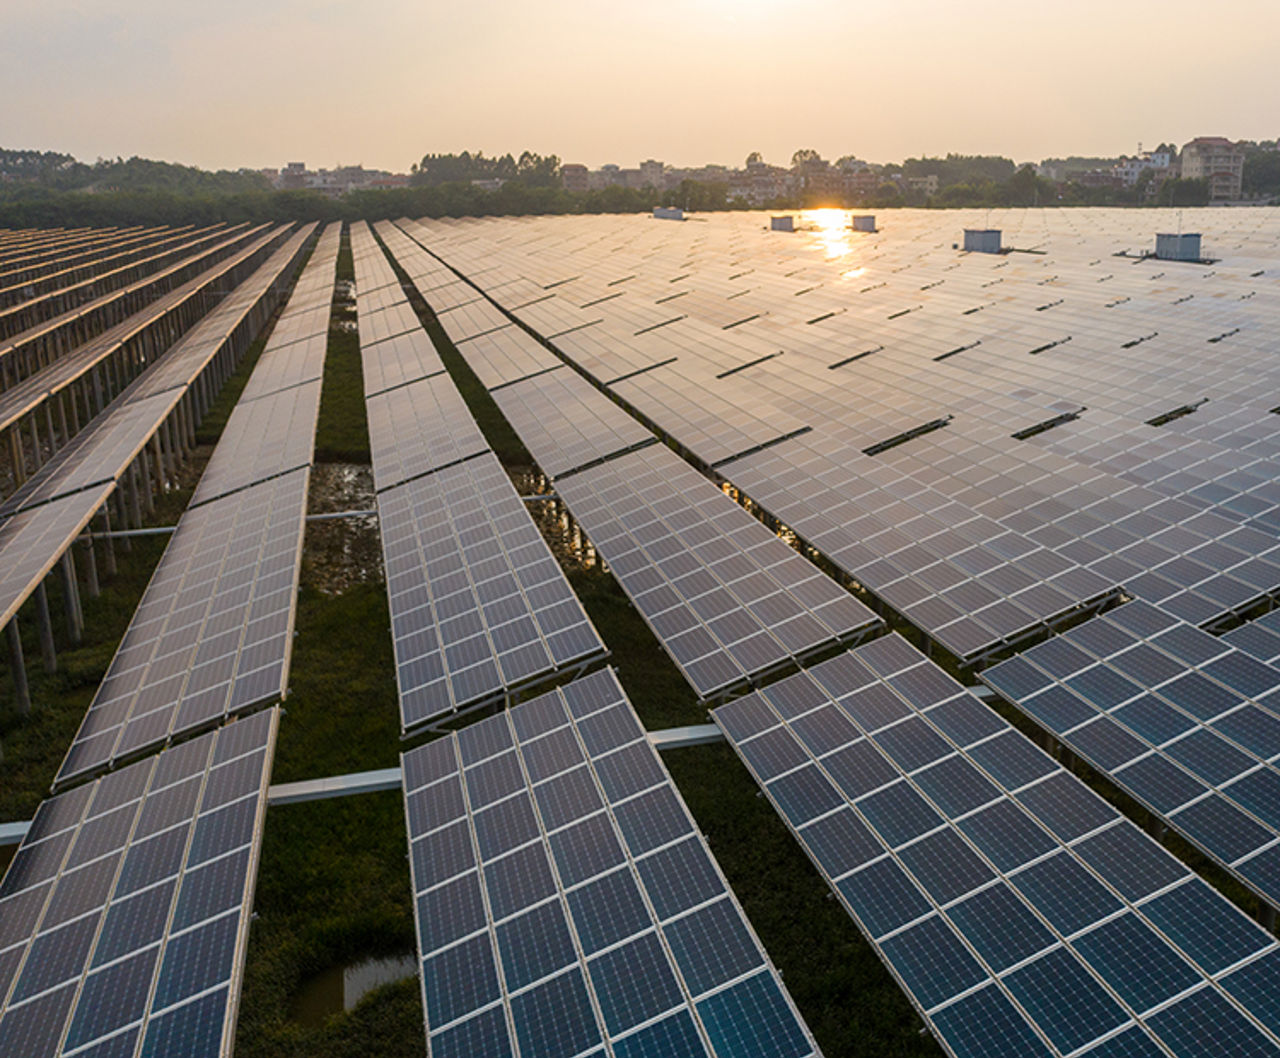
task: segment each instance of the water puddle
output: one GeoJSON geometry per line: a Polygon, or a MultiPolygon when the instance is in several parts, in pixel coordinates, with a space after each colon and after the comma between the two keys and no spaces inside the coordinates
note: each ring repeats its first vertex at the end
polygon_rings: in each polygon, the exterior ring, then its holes
{"type": "Polygon", "coordinates": [[[307,1027],[320,1027],[332,1014],[353,1009],[364,995],[380,986],[414,976],[417,972],[417,956],[411,954],[401,956],[366,960],[348,967],[334,967],[312,978],[304,984],[292,1002],[291,1011],[292,1020],[307,1027]]]}
{"type": "MultiPolygon", "coordinates": [[[[578,523],[573,519],[564,503],[555,498],[543,501],[526,502],[526,507],[554,555],[566,570],[588,570],[603,566],[601,558],[578,523]]],[[[554,485],[547,477],[531,467],[515,467],[508,470],[518,492],[523,496],[549,495],[554,493],[554,485]]]]}
{"type": "MultiPolygon", "coordinates": [[[[328,595],[339,595],[357,584],[379,580],[383,575],[382,555],[375,515],[308,522],[307,526],[305,575],[309,583],[328,595]]],[[[307,512],[313,514],[374,509],[375,495],[371,468],[366,464],[316,464],[312,469],[307,512]]]]}

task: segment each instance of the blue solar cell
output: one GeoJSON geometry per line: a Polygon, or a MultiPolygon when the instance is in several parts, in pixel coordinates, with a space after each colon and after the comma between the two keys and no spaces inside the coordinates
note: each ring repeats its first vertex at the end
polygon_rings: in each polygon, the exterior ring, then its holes
{"type": "Polygon", "coordinates": [[[883,846],[852,809],[844,808],[805,827],[799,834],[824,871],[831,877],[837,877],[861,865],[882,854],[883,846]]]}
{"type": "Polygon", "coordinates": [[[976,992],[933,1014],[930,1018],[957,1058],[1021,1058],[1047,1052],[1045,1046],[1007,996],[994,984],[976,992]]]}
{"type": "Polygon", "coordinates": [[[1242,701],[1241,696],[1210,680],[1197,671],[1190,671],[1178,679],[1160,687],[1158,693],[1196,718],[1202,720],[1210,720],[1235,707],[1242,701]]]}
{"type": "Polygon", "coordinates": [[[1176,826],[1195,842],[1229,864],[1233,863],[1273,840],[1274,835],[1220,795],[1214,793],[1178,812],[1174,820],[1176,826]]]}
{"type": "Polygon", "coordinates": [[[1032,664],[1022,656],[1017,656],[983,671],[982,679],[1000,693],[1015,700],[1028,697],[1051,683],[1051,678],[1032,664]]]}
{"type": "Polygon", "coordinates": [[[608,799],[612,803],[667,781],[667,777],[651,748],[645,743],[638,744],[623,748],[593,762],[598,777],[608,799]]]}
{"type": "Polygon", "coordinates": [[[676,1014],[614,1043],[613,1050],[616,1058],[705,1058],[707,1053],[689,1012],[681,1011],[676,1014]]]}
{"type": "Polygon", "coordinates": [[[1121,909],[1122,903],[1068,854],[1060,853],[1029,867],[1009,879],[1046,917],[1063,935],[1070,935],[1121,909]]]}
{"type": "Polygon", "coordinates": [[[793,825],[797,827],[842,805],[843,800],[828,778],[814,764],[809,764],[767,784],[766,788],[777,803],[780,811],[793,825]]]}
{"type": "Polygon", "coordinates": [[[488,861],[503,855],[513,849],[539,838],[540,832],[527,791],[507,800],[491,806],[473,816],[478,847],[483,861],[488,861]]]}
{"type": "Polygon", "coordinates": [[[576,968],[571,971],[510,999],[514,1027],[521,1053],[560,1058],[578,1054],[600,1040],[600,1035],[580,970],[576,968]]]}
{"type": "Polygon", "coordinates": [[[1256,698],[1280,686],[1280,671],[1269,665],[1246,654],[1235,651],[1206,664],[1204,671],[1240,694],[1256,698]]]}
{"type": "Polygon", "coordinates": [[[1050,731],[1060,734],[1087,722],[1097,715],[1097,708],[1069,689],[1056,683],[1033,697],[1017,702],[1022,709],[1050,731]]]}
{"type": "Polygon", "coordinates": [[[1277,1053],[1275,1046],[1216,990],[1206,987],[1150,1017],[1147,1024],[1179,1053],[1203,1053],[1205,1041],[1212,1040],[1212,1052],[1216,1058],[1256,1058],[1277,1053]]]}
{"type": "Polygon", "coordinates": [[[692,836],[686,840],[645,857],[635,865],[659,920],[664,920],[715,897],[723,890],[723,884],[708,854],[699,840],[692,836]]]}
{"type": "Polygon", "coordinates": [[[549,864],[546,850],[540,845],[533,845],[486,865],[484,871],[492,917],[500,919],[541,901],[555,893],[556,887],[549,864]]]}
{"type": "Polygon", "coordinates": [[[222,1052],[222,1038],[229,996],[227,988],[223,988],[152,1018],[148,1024],[141,1052],[141,1058],[168,1058],[176,1053],[188,1058],[217,1058],[222,1052]]]}
{"type": "Polygon", "coordinates": [[[779,727],[739,744],[741,752],[760,780],[766,782],[805,763],[810,758],[786,728],[779,727]]]}
{"type": "Polygon", "coordinates": [[[896,783],[864,798],[858,804],[859,809],[888,845],[895,847],[938,827],[943,821],[934,808],[903,779],[896,783]]]}
{"type": "Polygon", "coordinates": [[[1005,729],[1007,725],[997,714],[970,695],[965,694],[931,708],[925,714],[930,721],[959,746],[966,747],[980,740],[1005,729]]]}
{"type": "Polygon", "coordinates": [[[1171,812],[1204,793],[1204,784],[1167,759],[1154,754],[1140,759],[1117,773],[1116,778],[1137,797],[1150,806],[1159,814],[1167,817],[1171,812]]]}
{"type": "Polygon", "coordinates": [[[1141,738],[1157,746],[1195,727],[1195,722],[1152,694],[1146,694],[1114,711],[1112,718],[1132,731],[1141,738]]]}
{"type": "Polygon", "coordinates": [[[922,839],[902,849],[899,854],[902,863],[915,877],[921,886],[940,904],[946,904],[990,881],[996,876],[984,860],[974,852],[954,830],[946,829],[922,839]]]}
{"type": "Polygon", "coordinates": [[[1056,943],[1056,937],[1009,887],[1003,883],[984,890],[947,909],[947,914],[960,932],[987,962],[995,972],[999,973],[1056,943]]]}
{"type": "Polygon", "coordinates": [[[568,893],[567,898],[583,949],[589,955],[649,927],[650,919],[638,886],[628,870],[620,870],[604,876],[568,893]]]}
{"type": "Polygon", "coordinates": [[[779,987],[769,975],[762,973],[699,1001],[697,1007],[718,1058],[758,1058],[764,1054],[774,1058],[801,1058],[812,1053],[812,1048],[801,1031],[779,987]]]}
{"type": "Polygon", "coordinates": [[[240,924],[239,915],[231,914],[169,940],[155,989],[152,1011],[160,1010],[214,986],[230,976],[240,924]]]}
{"type": "Polygon", "coordinates": [[[636,857],[681,837],[692,828],[680,802],[672,789],[665,787],[641,795],[617,807],[615,811],[617,821],[629,848],[636,857]]]}
{"type": "MultiPolygon", "coordinates": [[[[496,926],[496,935],[508,992],[514,992],[576,962],[577,957],[562,908],[558,902],[549,902],[496,926]]],[[[483,912],[479,926],[484,927],[483,912]]]]}
{"type": "Polygon", "coordinates": [[[648,933],[593,960],[589,965],[589,972],[609,1035],[620,1034],[681,1004],[683,996],[675,975],[656,935],[648,933]]]}
{"type": "Polygon", "coordinates": [[[1207,728],[1199,728],[1165,747],[1165,752],[1211,785],[1220,785],[1227,780],[1243,773],[1256,764],[1255,760],[1207,728]]]}
{"type": "Polygon", "coordinates": [[[1075,939],[1073,945],[1089,964],[1134,1010],[1141,1013],[1188,989],[1201,979],[1201,975],[1181,958],[1145,923],[1132,914],[1124,914],[1075,939]]]}
{"type": "Polygon", "coordinates": [[[486,927],[486,917],[479,873],[472,872],[419,895],[417,903],[421,950],[425,952],[436,950],[486,927]]]}
{"type": "Polygon", "coordinates": [[[1087,1051],[1087,1058],[1164,1058],[1167,1052],[1138,1026],[1133,1026],[1087,1051]]]}
{"type": "Polygon", "coordinates": [[[1269,936],[1197,878],[1141,905],[1140,911],[1197,963],[1212,974],[1232,965],[1269,946],[1269,936]]]}
{"type": "Polygon", "coordinates": [[[140,1018],[145,1013],[147,998],[159,953],[158,947],[140,953],[86,977],[67,1038],[63,1045],[64,1049],[72,1049],[123,1027],[140,1018]]]}
{"type": "Polygon", "coordinates": [[[1280,756],[1280,718],[1252,704],[1247,704],[1239,709],[1212,722],[1211,727],[1260,757],[1270,760],[1280,756]]]}
{"type": "Polygon", "coordinates": [[[869,739],[861,739],[821,759],[820,763],[836,783],[847,798],[856,799],[895,780],[899,773],[884,757],[869,739]]]}
{"type": "Polygon", "coordinates": [[[663,930],[678,965],[692,995],[699,996],[749,971],[762,962],[759,951],[735,907],[726,898],[666,924],[663,930]]]}
{"type": "Polygon", "coordinates": [[[465,819],[412,843],[411,850],[414,880],[419,888],[428,888],[473,868],[476,862],[469,825],[465,819]]]}
{"type": "Polygon", "coordinates": [[[501,1007],[495,1007],[430,1037],[432,1058],[512,1058],[513,1053],[504,1012],[501,1007]]]}
{"type": "Polygon", "coordinates": [[[603,808],[604,804],[590,768],[584,765],[545,781],[534,788],[534,796],[540,812],[544,828],[549,831],[556,830],[603,808]]]}
{"type": "Polygon", "coordinates": [[[1232,972],[1221,980],[1223,987],[1247,1009],[1266,1024],[1274,1026],[1280,1018],[1280,949],[1273,949],[1265,955],[1232,972]]]}
{"type": "Polygon", "coordinates": [[[952,752],[952,747],[922,718],[912,717],[872,735],[873,739],[890,758],[903,770],[912,771],[943,758],[952,752]]]}
{"type": "Polygon", "coordinates": [[[1004,979],[1007,987],[1056,1046],[1065,1054],[1124,1024],[1130,1017],[1125,1011],[1067,950],[1059,948],[1013,972],[1004,979]]]}
{"type": "Polygon", "coordinates": [[[1067,772],[1060,771],[1041,782],[1020,792],[1017,797],[1037,819],[1051,830],[1065,843],[1113,822],[1119,816],[1114,809],[1067,772]]]}
{"type": "Polygon", "coordinates": [[[927,1010],[980,983],[988,977],[987,972],[958,938],[947,923],[937,916],[933,916],[881,942],[882,951],[907,988],[927,1010]]]}
{"type": "Polygon", "coordinates": [[[913,779],[922,791],[947,815],[953,818],[967,813],[1002,796],[1002,792],[971,763],[960,755],[954,755],[914,775],[913,779]]]}
{"type": "Polygon", "coordinates": [[[447,1024],[500,998],[501,994],[490,938],[486,933],[440,952],[428,955],[422,960],[422,977],[424,986],[427,1018],[434,1024],[447,1024]]]}
{"type": "Polygon", "coordinates": [[[1016,731],[1008,730],[1003,734],[968,750],[971,757],[1007,789],[1015,790],[1057,770],[1057,764],[1045,754],[1033,746],[1028,739],[1016,731]]]}
{"type": "Polygon", "coordinates": [[[871,936],[878,937],[928,913],[931,909],[930,903],[900,867],[891,858],[885,858],[837,882],[836,887],[871,936]]]}
{"type": "Polygon", "coordinates": [[[1056,848],[1058,843],[1013,802],[1001,801],[958,822],[958,826],[999,869],[1007,872],[1056,848]]]}
{"type": "Polygon", "coordinates": [[[1107,829],[1076,845],[1074,851],[1128,900],[1135,901],[1172,884],[1190,872],[1155,842],[1130,825],[1122,824],[1107,829]]]}
{"type": "Polygon", "coordinates": [[[1096,767],[1104,771],[1111,771],[1122,766],[1149,751],[1149,747],[1111,718],[1102,716],[1071,733],[1069,740],[1073,749],[1096,767]]]}
{"type": "Polygon", "coordinates": [[[608,814],[601,813],[548,836],[548,842],[558,868],[562,885],[568,887],[605,872],[627,860],[618,841],[608,814]]]}
{"type": "Polygon", "coordinates": [[[833,704],[813,711],[790,722],[791,729],[814,756],[820,756],[856,740],[860,734],[858,730],[833,704]]]}

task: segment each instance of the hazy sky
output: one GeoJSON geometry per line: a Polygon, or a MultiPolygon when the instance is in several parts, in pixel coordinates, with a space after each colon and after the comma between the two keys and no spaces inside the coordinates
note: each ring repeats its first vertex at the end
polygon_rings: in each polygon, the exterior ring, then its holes
{"type": "Polygon", "coordinates": [[[0,146],[64,150],[82,159],[132,154],[210,167],[355,164],[404,171],[426,152],[535,150],[594,167],[610,161],[629,167],[650,156],[678,166],[715,162],[739,165],[752,149],[783,165],[800,146],[879,162],[948,151],[1005,154],[1023,162],[1068,153],[1110,155],[1207,134],[1252,139],[1280,137],[1280,4],[1275,0],[1057,0],[632,0],[459,0],[0,0],[0,146]]]}

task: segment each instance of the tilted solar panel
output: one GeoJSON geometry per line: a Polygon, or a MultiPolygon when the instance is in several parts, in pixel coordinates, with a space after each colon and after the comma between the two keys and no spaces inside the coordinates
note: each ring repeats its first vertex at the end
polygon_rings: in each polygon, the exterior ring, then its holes
{"type": "Polygon", "coordinates": [[[378,501],[403,727],[407,729],[509,692],[513,688],[601,655],[606,650],[497,458],[484,453],[379,493],[378,501]]]}
{"type": "Polygon", "coordinates": [[[1190,1028],[1209,1016],[1243,1054],[1272,1053],[1280,1043],[1280,1001],[1250,986],[1255,975],[1272,976],[1280,948],[1269,935],[897,635],[888,636],[714,710],[714,719],[949,1053],[965,1058],[1079,1053],[1093,1055],[1162,1053],[1155,1040],[1177,1055],[1203,1055],[1206,1041],[1190,1028]]]}
{"type": "Polygon", "coordinates": [[[676,1058],[800,1058],[819,1053],[611,670],[603,670],[403,755],[404,788],[428,1046],[434,1058],[473,1058],[478,1055],[601,1055],[676,1058]]]}
{"type": "Polygon", "coordinates": [[[0,1054],[35,1058],[69,1055],[221,1058],[231,1053],[266,797],[279,711],[271,708],[43,802],[0,887],[0,1054]]]}

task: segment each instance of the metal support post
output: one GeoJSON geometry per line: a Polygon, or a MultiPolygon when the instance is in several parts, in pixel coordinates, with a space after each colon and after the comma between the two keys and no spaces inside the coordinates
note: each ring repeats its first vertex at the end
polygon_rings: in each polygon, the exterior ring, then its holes
{"type": "Polygon", "coordinates": [[[25,715],[30,713],[31,703],[17,617],[16,614],[8,624],[8,634],[10,662],[15,688],[15,694],[20,714],[25,715]]]}
{"type": "Polygon", "coordinates": [[[47,673],[52,674],[56,672],[57,659],[47,593],[43,579],[36,587],[35,594],[40,642],[44,669],[47,673]]]}

